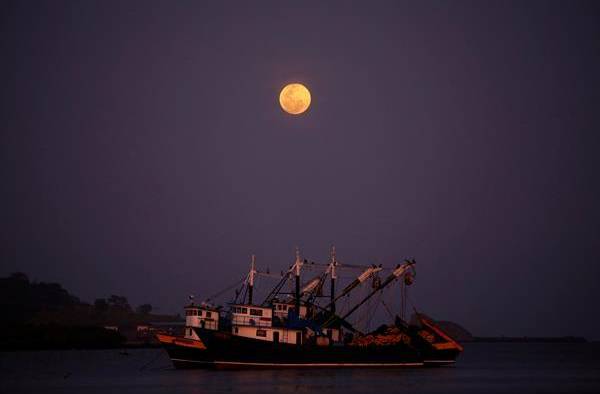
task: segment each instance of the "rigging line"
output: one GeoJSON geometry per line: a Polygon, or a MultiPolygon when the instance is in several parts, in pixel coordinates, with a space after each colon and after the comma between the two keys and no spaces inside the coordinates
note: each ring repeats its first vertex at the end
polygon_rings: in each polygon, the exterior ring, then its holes
{"type": "Polygon", "coordinates": [[[209,301],[217,297],[218,297],[224,293],[231,290],[231,289],[235,288],[240,284],[246,280],[246,278],[244,277],[233,284],[222,290],[210,296],[205,300],[208,301],[209,301]]]}
{"type": "Polygon", "coordinates": [[[370,328],[370,314],[372,302],[374,301],[371,297],[367,303],[365,311],[365,324],[364,322],[365,332],[367,332],[367,333],[371,331],[370,328]]]}
{"type": "MultiPolygon", "coordinates": [[[[336,260],[336,268],[347,269],[367,269],[373,266],[373,264],[364,265],[358,264],[348,264],[342,263],[338,260],[336,260]]],[[[328,267],[329,263],[309,262],[303,265],[303,269],[315,269],[318,267],[328,267]]],[[[396,268],[392,267],[387,267],[381,266],[383,271],[392,271],[396,268]]]]}
{"type": "Polygon", "coordinates": [[[368,265],[352,264],[340,263],[338,260],[338,267],[353,269],[366,269],[372,267],[372,263],[371,265],[368,265]]]}
{"type": "Polygon", "coordinates": [[[244,294],[243,292],[242,300],[241,298],[242,303],[246,303],[246,296],[248,292],[248,287],[244,282],[243,288],[244,294]]]}
{"type": "Polygon", "coordinates": [[[370,319],[369,322],[369,327],[372,327],[372,322],[375,317],[378,310],[380,306],[380,300],[376,305],[374,309],[370,319]]]}
{"type": "Polygon", "coordinates": [[[341,306],[340,311],[347,310],[348,306],[349,298],[349,293],[343,300],[339,300],[343,303],[341,306]]]}
{"type": "Polygon", "coordinates": [[[235,297],[233,303],[237,303],[244,302],[243,298],[241,301],[239,298],[243,291],[244,291],[244,298],[247,285],[247,278],[244,278],[239,288],[240,289],[236,289],[235,297]]]}
{"type": "Polygon", "coordinates": [[[382,290],[374,307],[369,319],[368,320],[368,331],[372,330],[371,329],[371,323],[376,314],[383,296],[383,290],[382,290]]]}
{"type": "Polygon", "coordinates": [[[406,299],[414,311],[416,311],[416,309],[415,305],[412,300],[408,295],[408,293],[407,291],[406,298],[406,299]]]}
{"type": "Polygon", "coordinates": [[[289,269],[286,274],[282,277],[278,284],[274,287],[261,304],[261,305],[265,305],[270,301],[277,296],[286,283],[290,278],[291,273],[289,269]]]}
{"type": "Polygon", "coordinates": [[[385,309],[388,314],[392,320],[392,322],[395,318],[390,309],[384,301],[382,300],[381,302],[385,309]]]}
{"type": "Polygon", "coordinates": [[[344,268],[351,269],[367,269],[372,267],[375,266],[382,269],[382,271],[387,272],[392,271],[396,268],[392,267],[386,267],[380,264],[361,265],[351,264],[346,264],[338,263],[338,269],[340,266],[343,270],[344,268]]]}
{"type": "Polygon", "coordinates": [[[256,271],[256,274],[261,276],[266,277],[278,279],[280,279],[284,277],[281,275],[273,274],[264,272],[256,271]]]}
{"type": "Polygon", "coordinates": [[[303,271],[305,269],[310,269],[308,270],[315,269],[322,270],[323,267],[327,267],[329,264],[311,263],[304,263],[304,265],[302,267],[303,271]]]}
{"type": "MultiPolygon", "coordinates": [[[[367,324],[369,312],[372,300],[373,299],[368,299],[362,312],[358,314],[357,325],[361,324],[360,325],[364,332],[368,332],[368,326],[367,324]]],[[[363,288],[363,293],[365,292],[363,288]]]]}

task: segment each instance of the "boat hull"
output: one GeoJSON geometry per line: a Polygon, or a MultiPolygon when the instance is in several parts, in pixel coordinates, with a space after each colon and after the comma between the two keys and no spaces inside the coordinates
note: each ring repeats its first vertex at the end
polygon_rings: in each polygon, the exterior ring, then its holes
{"type": "Polygon", "coordinates": [[[385,346],[361,346],[339,345],[326,346],[308,345],[294,345],[270,342],[235,336],[224,332],[196,329],[203,347],[184,346],[174,340],[162,342],[176,369],[203,368],[236,369],[243,368],[365,368],[369,367],[388,368],[416,367],[448,365],[454,363],[455,355],[445,354],[444,358],[436,357],[427,360],[416,350],[405,345],[385,346]]]}

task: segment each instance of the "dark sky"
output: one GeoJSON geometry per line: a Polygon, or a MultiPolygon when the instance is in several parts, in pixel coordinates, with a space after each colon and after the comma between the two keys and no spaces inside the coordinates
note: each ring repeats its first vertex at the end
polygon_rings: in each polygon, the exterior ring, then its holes
{"type": "Polygon", "coordinates": [[[291,265],[296,244],[307,258],[324,261],[333,242],[343,263],[394,265],[409,256],[418,260],[418,278],[411,294],[415,304],[435,318],[455,320],[479,335],[581,335],[599,339],[598,282],[600,275],[600,10],[597,2],[309,2],[201,2],[20,1],[2,2],[0,31],[2,89],[0,167],[2,184],[1,275],[22,270],[35,280],[59,282],[86,301],[114,293],[128,296],[133,305],[148,301],[166,312],[178,312],[190,293],[206,297],[245,275],[251,252],[257,254],[259,266],[279,270],[291,265]],[[294,80],[308,85],[314,101],[305,116],[284,115],[278,104],[279,90],[294,80]]]}

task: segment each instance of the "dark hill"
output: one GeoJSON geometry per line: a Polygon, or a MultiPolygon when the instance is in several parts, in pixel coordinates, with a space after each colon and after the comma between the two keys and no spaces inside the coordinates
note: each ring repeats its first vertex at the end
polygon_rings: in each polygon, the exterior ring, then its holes
{"type": "Polygon", "coordinates": [[[159,315],[151,314],[152,306],[148,304],[141,305],[135,312],[123,296],[112,295],[106,299],[99,299],[92,305],[81,301],[57,283],[31,282],[24,273],[14,273],[8,277],[0,278],[0,307],[3,312],[4,321],[0,328],[0,349],[41,349],[64,348],[100,348],[120,346],[126,340],[119,332],[105,329],[104,326],[116,326],[120,328],[135,328],[136,325],[154,322],[180,320],[178,316],[159,315]]]}

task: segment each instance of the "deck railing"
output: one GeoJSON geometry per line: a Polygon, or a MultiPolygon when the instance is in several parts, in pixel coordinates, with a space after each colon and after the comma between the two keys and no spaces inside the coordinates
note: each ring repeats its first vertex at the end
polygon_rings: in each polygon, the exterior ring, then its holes
{"type": "Polygon", "coordinates": [[[232,320],[232,324],[237,325],[242,325],[260,327],[272,327],[272,319],[270,318],[251,316],[235,316],[232,320]]]}

